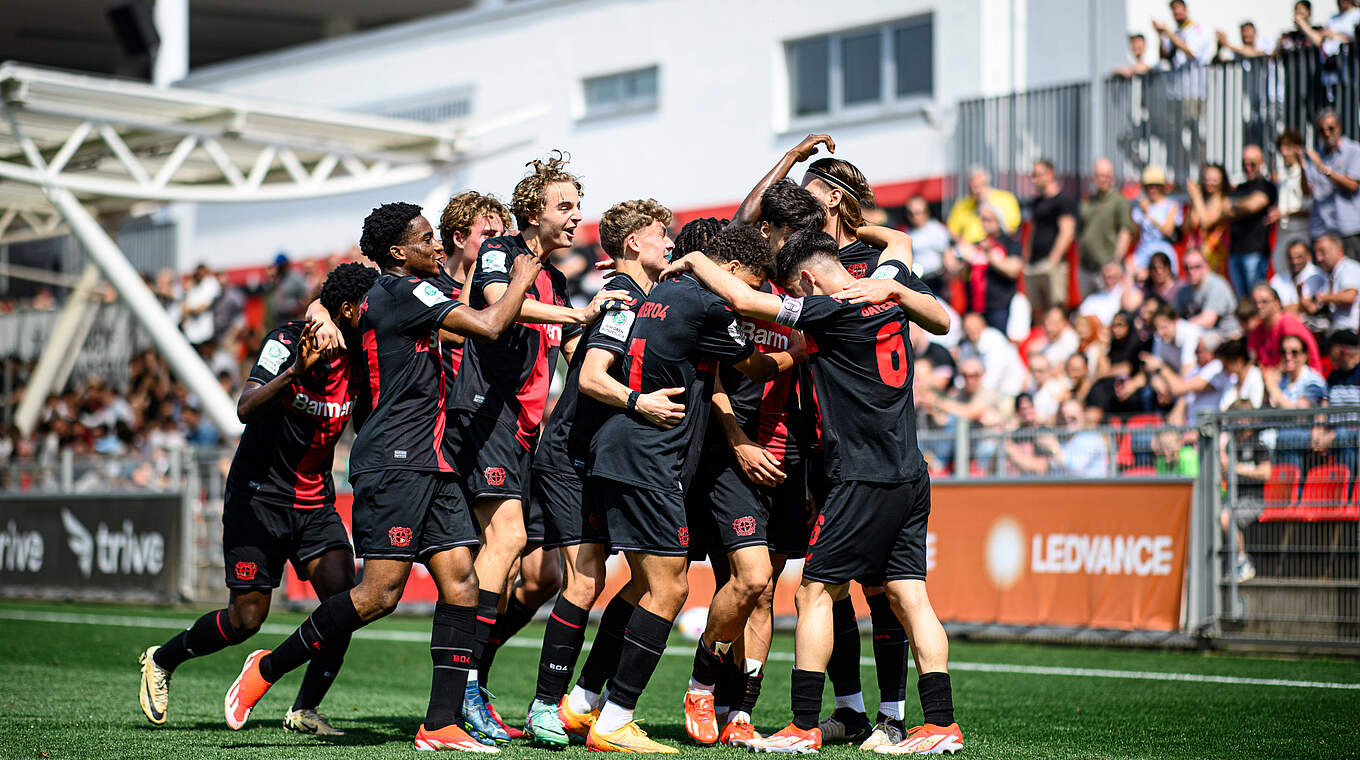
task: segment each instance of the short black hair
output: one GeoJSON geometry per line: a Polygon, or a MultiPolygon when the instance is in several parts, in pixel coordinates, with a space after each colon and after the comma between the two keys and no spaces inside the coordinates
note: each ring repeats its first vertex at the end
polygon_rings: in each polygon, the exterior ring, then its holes
{"type": "Polygon", "coordinates": [[[825,222],[826,212],[820,201],[808,191],[787,178],[776,183],[764,191],[761,200],[761,211],[758,221],[766,222],[774,227],[783,227],[795,230],[808,229],[821,229],[825,222]]]}
{"type": "Polygon", "coordinates": [[[703,217],[688,221],[674,238],[674,248],[669,255],[672,259],[683,256],[691,252],[704,251],[710,241],[722,232],[729,225],[729,220],[712,217],[703,217]]]}
{"type": "Polygon", "coordinates": [[[380,267],[385,268],[391,265],[389,251],[392,246],[401,244],[408,226],[413,219],[421,215],[423,209],[418,205],[401,202],[385,203],[373,209],[364,221],[359,246],[362,253],[380,267]]]}
{"type": "Polygon", "coordinates": [[[1235,361],[1241,361],[1245,362],[1250,360],[1251,356],[1245,338],[1235,338],[1222,342],[1214,352],[1214,357],[1222,362],[1235,361]]]}
{"type": "Polygon", "coordinates": [[[346,302],[358,304],[379,276],[379,272],[371,267],[355,262],[341,264],[331,271],[321,286],[319,298],[322,306],[338,321],[341,305],[346,302]]]}
{"type": "Polygon", "coordinates": [[[839,247],[833,237],[819,229],[803,229],[795,232],[788,237],[778,255],[776,269],[776,278],[779,284],[784,285],[797,278],[799,272],[807,262],[823,256],[839,262],[839,247]]]}
{"type": "Polygon", "coordinates": [[[1152,254],[1149,260],[1149,264],[1159,262],[1163,264],[1167,269],[1171,269],[1171,260],[1166,253],[1160,251],[1152,254]]]}
{"type": "Polygon", "coordinates": [[[707,242],[702,250],[707,257],[721,265],[734,260],[749,271],[767,275],[773,267],[773,256],[766,239],[755,227],[743,225],[726,228],[707,242]]]}

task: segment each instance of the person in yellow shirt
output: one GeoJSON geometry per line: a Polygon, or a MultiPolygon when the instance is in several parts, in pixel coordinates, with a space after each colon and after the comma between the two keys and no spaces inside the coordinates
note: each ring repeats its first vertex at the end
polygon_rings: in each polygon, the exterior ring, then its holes
{"type": "Polygon", "coordinates": [[[986,169],[976,166],[969,169],[969,195],[955,202],[948,217],[947,226],[952,238],[959,242],[976,243],[987,237],[978,214],[981,205],[991,205],[1006,229],[1017,230],[1021,221],[1019,205],[1014,195],[1006,191],[990,187],[990,176],[986,169]]]}

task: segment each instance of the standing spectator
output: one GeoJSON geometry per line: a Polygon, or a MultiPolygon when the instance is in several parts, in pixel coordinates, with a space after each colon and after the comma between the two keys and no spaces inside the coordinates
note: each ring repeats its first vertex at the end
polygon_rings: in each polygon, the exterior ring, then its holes
{"type": "Polygon", "coordinates": [[[950,246],[949,230],[939,221],[931,217],[929,206],[924,197],[917,195],[909,199],[906,206],[908,225],[907,233],[912,237],[913,268],[921,279],[937,293],[942,292],[944,269],[943,254],[950,246]]]}
{"type": "Polygon", "coordinates": [[[1308,17],[1300,18],[1296,4],[1296,28],[1313,45],[1321,47],[1324,55],[1330,58],[1335,57],[1340,51],[1341,45],[1354,42],[1357,26],[1360,26],[1360,9],[1355,0],[1338,0],[1338,12],[1332,16],[1324,27],[1316,28],[1311,25],[1311,11],[1308,17]]]}
{"type": "Polygon", "coordinates": [[[1281,362],[1280,346],[1282,339],[1287,336],[1297,337],[1307,348],[1307,365],[1320,372],[1322,366],[1317,344],[1312,334],[1299,318],[1284,311],[1278,295],[1271,286],[1262,283],[1254,287],[1251,294],[1260,322],[1247,333],[1247,345],[1261,368],[1276,368],[1281,362]]]}
{"type": "Polygon", "coordinates": [[[1305,314],[1326,315],[1329,330],[1357,330],[1360,326],[1360,262],[1347,258],[1342,248],[1342,243],[1336,235],[1326,233],[1315,242],[1315,251],[1320,267],[1327,274],[1327,286],[1313,298],[1300,298],[1300,307],[1305,314]]]}
{"type": "Polygon", "coordinates": [[[238,331],[245,326],[244,310],[246,303],[246,295],[244,289],[232,283],[224,272],[218,275],[220,293],[212,308],[214,323],[214,343],[226,350],[234,345],[238,331]]]}
{"type": "Polygon", "coordinates": [[[1292,314],[1301,315],[1304,322],[1313,332],[1319,332],[1323,327],[1313,324],[1311,315],[1303,314],[1299,306],[1301,297],[1312,298],[1327,288],[1327,275],[1313,263],[1312,251],[1307,241],[1295,239],[1287,249],[1285,267],[1277,271],[1269,283],[1279,296],[1286,311],[1292,314]]]}
{"type": "Polygon", "coordinates": [[[1174,70],[1194,65],[1204,65],[1212,62],[1214,53],[1213,40],[1207,28],[1189,18],[1187,4],[1182,0],[1171,0],[1169,6],[1174,22],[1174,27],[1165,23],[1154,19],[1152,25],[1159,35],[1161,56],[1174,70]]]}
{"type": "Polygon", "coordinates": [[[1305,29],[1314,32],[1319,30],[1312,25],[1312,6],[1310,0],[1299,0],[1293,4],[1292,27],[1281,34],[1277,52],[1282,52],[1302,49],[1315,46],[1312,35],[1305,33],[1305,29]]]}
{"type": "Polygon", "coordinates": [[[1276,139],[1277,150],[1283,164],[1283,169],[1275,173],[1274,178],[1277,190],[1275,210],[1268,216],[1267,223],[1273,220],[1276,224],[1276,241],[1271,261],[1277,274],[1286,271],[1288,249],[1296,241],[1308,242],[1309,216],[1312,201],[1310,187],[1305,173],[1302,135],[1295,129],[1286,129],[1276,139]]]}
{"type": "Polygon", "coordinates": [[[1272,40],[1260,37],[1254,23],[1250,21],[1246,21],[1239,25],[1240,44],[1235,45],[1230,41],[1226,32],[1222,30],[1217,31],[1216,36],[1218,51],[1217,57],[1221,60],[1248,59],[1266,57],[1273,53],[1275,46],[1272,40]]]}
{"type": "Polygon", "coordinates": [[[212,308],[221,291],[219,282],[205,265],[199,264],[193,273],[191,283],[186,289],[182,309],[183,315],[182,330],[187,340],[196,347],[213,339],[215,332],[215,323],[212,308]]]}
{"type": "Polygon", "coordinates": [[[1145,61],[1147,45],[1146,37],[1140,33],[1136,33],[1129,36],[1128,40],[1129,46],[1129,65],[1115,68],[1112,73],[1116,76],[1130,78],[1147,73],[1152,67],[1145,61]]]}
{"type": "Polygon", "coordinates": [[[1067,253],[1075,239],[1077,207],[1073,200],[1062,192],[1062,188],[1056,177],[1054,165],[1050,160],[1041,158],[1033,164],[1031,179],[1038,194],[1031,203],[1032,232],[1022,247],[1026,264],[1026,281],[1033,314],[1042,314],[1050,305],[1066,305],[1069,268],[1067,253]]]}
{"type": "Polygon", "coordinates": [[[1153,317],[1154,335],[1151,354],[1159,359],[1177,373],[1183,373],[1193,366],[1198,345],[1203,329],[1189,321],[1179,318],[1174,309],[1169,304],[1161,303],[1153,317]]]}
{"type": "Polygon", "coordinates": [[[1268,400],[1271,406],[1277,408],[1292,409],[1316,407],[1327,397],[1326,380],[1308,364],[1309,349],[1301,338],[1293,334],[1282,336],[1278,346],[1281,362],[1278,367],[1267,367],[1262,369],[1268,400]]]}
{"type": "Polygon", "coordinates": [[[1140,231],[1139,242],[1133,253],[1134,265],[1138,278],[1142,279],[1153,254],[1159,252],[1166,254],[1175,274],[1176,254],[1172,244],[1177,232],[1183,221],[1181,206],[1167,196],[1167,182],[1165,172],[1158,166],[1149,166],[1143,171],[1141,180],[1144,192],[1133,209],[1131,217],[1132,222],[1140,231]]]}
{"type": "Polygon", "coordinates": [[[1258,145],[1246,145],[1242,155],[1242,166],[1245,176],[1245,180],[1229,192],[1227,206],[1224,212],[1229,220],[1229,268],[1230,278],[1236,292],[1244,297],[1256,284],[1265,282],[1269,264],[1269,229],[1267,219],[1269,209],[1276,203],[1277,193],[1275,185],[1263,176],[1264,156],[1258,145]]]}
{"type": "Polygon", "coordinates": [[[272,282],[268,286],[268,298],[269,314],[266,324],[276,325],[303,318],[312,293],[305,276],[290,265],[289,256],[281,250],[274,259],[271,275],[272,282]]]}
{"type": "Polygon", "coordinates": [[[1316,119],[1317,134],[1321,136],[1323,147],[1322,154],[1310,148],[1307,152],[1310,163],[1306,168],[1308,182],[1314,195],[1310,219],[1310,236],[1315,240],[1327,233],[1334,233],[1340,236],[1346,255],[1353,259],[1360,259],[1360,191],[1360,145],[1342,135],[1340,122],[1336,113],[1329,109],[1321,112],[1316,119]]]}
{"type": "Polygon", "coordinates": [[[1109,159],[1101,158],[1095,162],[1093,170],[1094,193],[1080,204],[1081,233],[1079,243],[1081,275],[1079,279],[1084,295],[1089,295],[1102,287],[1102,268],[1109,262],[1123,262],[1131,244],[1133,228],[1130,204],[1116,188],[1113,164],[1109,159]]]}
{"type": "Polygon", "coordinates": [[[981,210],[987,207],[991,207],[1004,228],[1009,232],[1018,229],[1021,219],[1019,205],[1014,195],[1006,191],[990,187],[990,177],[986,169],[976,166],[969,168],[969,195],[956,201],[950,212],[947,222],[947,228],[952,238],[961,243],[978,243],[989,235],[982,225],[981,210]]]}
{"type": "Polygon", "coordinates": [[[1215,329],[1229,335],[1238,333],[1241,329],[1235,315],[1236,299],[1228,282],[1220,275],[1211,271],[1203,255],[1196,249],[1187,249],[1184,257],[1187,280],[1176,292],[1172,303],[1179,315],[1205,329],[1215,329]]]}
{"type": "Polygon", "coordinates": [[[1020,246],[1006,231],[996,211],[990,206],[982,206],[979,217],[984,236],[974,244],[964,242],[954,249],[948,249],[944,255],[945,267],[952,278],[963,280],[967,312],[983,315],[988,325],[1004,332],[1009,318],[1011,302],[1017,292],[1017,281],[1023,269],[1020,246]]]}
{"type": "Polygon", "coordinates": [[[1227,262],[1228,210],[1229,206],[1228,189],[1226,170],[1220,164],[1206,164],[1201,171],[1202,185],[1193,181],[1187,182],[1187,191],[1191,201],[1190,222],[1194,232],[1194,243],[1208,262],[1213,272],[1223,275],[1228,273],[1227,262]]]}
{"type": "Polygon", "coordinates": [[[1125,271],[1119,260],[1113,260],[1104,264],[1101,269],[1101,287],[1088,294],[1077,311],[1080,316],[1095,316],[1102,325],[1107,324],[1123,306],[1125,294],[1134,288],[1131,278],[1125,271]]]}

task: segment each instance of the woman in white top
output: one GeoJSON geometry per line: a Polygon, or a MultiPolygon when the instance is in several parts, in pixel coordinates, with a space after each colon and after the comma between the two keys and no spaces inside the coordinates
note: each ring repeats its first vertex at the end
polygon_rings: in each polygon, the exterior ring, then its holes
{"type": "Polygon", "coordinates": [[[1142,180],[1144,194],[1132,208],[1132,221],[1140,230],[1138,245],[1132,253],[1139,280],[1144,279],[1152,254],[1159,252],[1165,253],[1171,261],[1173,273],[1178,273],[1177,256],[1172,245],[1172,240],[1176,229],[1183,223],[1183,213],[1180,205],[1167,197],[1166,174],[1160,167],[1150,166],[1143,171],[1142,180]]]}
{"type": "Polygon", "coordinates": [[[1296,129],[1286,129],[1278,136],[1276,143],[1284,169],[1275,173],[1273,180],[1277,186],[1277,203],[1268,215],[1266,222],[1278,221],[1275,247],[1272,254],[1274,272],[1289,272],[1288,247],[1296,240],[1308,241],[1308,227],[1311,204],[1311,190],[1304,169],[1303,137],[1296,129]]]}

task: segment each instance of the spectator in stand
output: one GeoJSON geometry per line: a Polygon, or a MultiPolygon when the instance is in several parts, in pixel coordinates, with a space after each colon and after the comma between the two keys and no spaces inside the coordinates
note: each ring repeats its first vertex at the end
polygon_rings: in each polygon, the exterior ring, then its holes
{"type": "Polygon", "coordinates": [[[1245,340],[1241,338],[1235,338],[1223,342],[1215,353],[1215,357],[1221,361],[1224,373],[1229,377],[1229,382],[1220,401],[1220,411],[1226,411],[1243,401],[1247,402],[1252,409],[1263,408],[1265,401],[1265,381],[1260,369],[1253,361],[1245,340]]]}
{"type": "MultiPolygon", "coordinates": [[[[1354,329],[1337,331],[1330,337],[1330,357],[1334,368],[1327,378],[1327,397],[1323,406],[1347,406],[1360,405],[1360,339],[1354,329]]],[[[1354,416],[1350,416],[1343,424],[1314,427],[1311,434],[1311,448],[1314,453],[1333,456],[1337,462],[1348,467],[1354,480],[1357,474],[1357,461],[1360,457],[1360,440],[1354,416]]]]}
{"type": "Polygon", "coordinates": [[[200,264],[195,268],[189,287],[186,288],[183,302],[182,329],[187,340],[196,347],[213,339],[215,332],[215,323],[212,308],[221,291],[219,282],[206,265],[200,264]]]}
{"type": "MultiPolygon", "coordinates": [[[[1181,284],[1177,280],[1173,272],[1172,260],[1166,253],[1158,252],[1151,257],[1148,269],[1148,274],[1141,291],[1141,300],[1157,299],[1167,302],[1172,300],[1181,284]]],[[[1124,305],[1126,310],[1130,304],[1126,301],[1124,305]]]]}
{"type": "Polygon", "coordinates": [[[1267,223],[1276,222],[1276,239],[1272,260],[1276,275],[1286,270],[1288,263],[1287,249],[1296,241],[1308,242],[1309,216],[1312,202],[1311,189],[1306,176],[1304,164],[1303,137],[1296,129],[1286,129],[1276,138],[1277,151],[1284,168],[1276,172],[1273,178],[1277,188],[1275,209],[1267,216],[1267,223]]]}
{"type": "Polygon", "coordinates": [[[1182,210],[1179,204],[1167,196],[1167,182],[1165,173],[1160,167],[1148,166],[1142,173],[1143,194],[1132,211],[1131,221],[1140,231],[1139,242],[1133,253],[1134,265],[1139,280],[1144,278],[1153,253],[1161,252],[1167,255],[1174,273],[1176,269],[1176,255],[1172,242],[1183,221],[1182,210]]]}
{"type": "MultiPolygon", "coordinates": [[[[1056,417],[1061,403],[1071,396],[1072,385],[1042,353],[1032,352],[1029,357],[1030,378],[1026,390],[1021,396],[1028,396],[1041,424],[1050,424],[1056,417]]],[[[1019,398],[1017,396],[1017,412],[1019,398]]]]}
{"type": "Polygon", "coordinates": [[[1051,160],[1042,158],[1034,163],[1030,177],[1038,195],[1031,202],[1031,233],[1023,244],[1027,290],[1032,306],[1032,314],[1041,314],[1052,305],[1066,305],[1069,268],[1067,254],[1075,239],[1077,210],[1076,203],[1063,192],[1051,160]]]}
{"type": "Polygon", "coordinates": [[[1295,409],[1320,406],[1327,395],[1327,381],[1309,363],[1309,348],[1298,335],[1288,334],[1281,337],[1277,348],[1281,358],[1279,367],[1264,367],[1262,371],[1269,405],[1274,408],[1295,409]]]}
{"type": "Polygon", "coordinates": [[[932,375],[928,383],[942,392],[953,384],[956,368],[956,363],[948,350],[940,344],[930,339],[930,335],[913,321],[909,326],[909,335],[913,349],[913,356],[930,360],[932,375]]]}
{"type": "Polygon", "coordinates": [[[1206,164],[1201,171],[1202,185],[1192,180],[1187,183],[1187,193],[1191,201],[1190,222],[1193,243],[1205,257],[1213,272],[1223,275],[1228,273],[1227,254],[1228,248],[1229,218],[1227,213],[1229,206],[1227,175],[1225,169],[1220,164],[1206,164]]]}
{"type": "Polygon", "coordinates": [[[279,325],[289,321],[302,319],[312,295],[307,279],[301,272],[291,266],[287,252],[280,251],[276,254],[271,273],[271,281],[266,287],[268,310],[266,324],[279,325]]]}
{"type": "Polygon", "coordinates": [[[1355,41],[1357,26],[1360,26],[1360,9],[1355,0],[1337,0],[1338,12],[1332,16],[1324,27],[1316,28],[1311,25],[1311,11],[1307,17],[1300,17],[1296,4],[1296,28],[1299,33],[1306,37],[1312,45],[1321,47],[1325,56],[1334,58],[1340,51],[1341,45],[1355,41]]]}
{"type": "Polygon", "coordinates": [[[977,358],[967,358],[960,363],[960,375],[963,384],[947,397],[936,399],[938,407],[953,416],[984,427],[992,427],[1002,423],[1011,410],[1011,403],[1002,397],[994,390],[985,386],[983,381],[986,371],[982,361],[977,358]]]}
{"type": "Polygon", "coordinates": [[[1130,248],[1134,228],[1130,204],[1116,188],[1113,164],[1109,159],[1099,158],[1093,166],[1094,193],[1080,204],[1081,231],[1079,241],[1080,283],[1084,295],[1089,295],[1101,288],[1103,281],[1103,269],[1110,262],[1123,262],[1130,248]]]}
{"type": "Polygon", "coordinates": [[[957,247],[946,251],[944,257],[945,267],[952,278],[963,281],[967,312],[981,314],[989,325],[1004,332],[1009,318],[1011,303],[1017,292],[1017,281],[1024,269],[1019,245],[1009,234],[995,209],[990,206],[983,206],[978,214],[984,237],[975,243],[961,243],[957,247]]]}
{"type": "Polygon", "coordinates": [[[1253,22],[1245,21],[1239,25],[1240,44],[1234,45],[1230,40],[1226,32],[1222,30],[1216,31],[1217,51],[1216,57],[1220,60],[1249,59],[1270,56],[1274,51],[1275,46],[1273,41],[1267,38],[1261,38],[1253,22]]]}
{"type": "Polygon", "coordinates": [[[1044,312],[1042,326],[1043,333],[1042,344],[1036,348],[1051,364],[1058,365],[1078,350],[1080,339],[1068,318],[1066,310],[1056,305],[1044,312]]]}
{"type": "Polygon", "coordinates": [[[951,210],[946,224],[951,237],[961,243],[978,243],[989,235],[982,224],[981,211],[985,208],[992,208],[1001,224],[1008,232],[1018,229],[1021,221],[1019,205],[1014,195],[1006,191],[990,187],[990,174],[981,167],[975,166],[969,169],[969,195],[956,201],[951,210]]]}
{"type": "Polygon", "coordinates": [[[1093,316],[1102,324],[1108,324],[1115,314],[1123,308],[1126,294],[1136,290],[1129,275],[1118,259],[1105,263],[1101,268],[1102,287],[1086,296],[1078,309],[1078,316],[1093,316]]]}
{"type": "Polygon", "coordinates": [[[1074,400],[1069,400],[1062,405],[1060,414],[1064,429],[1063,436],[1043,436],[1036,440],[1036,449],[1051,460],[1050,472],[1081,478],[1104,478],[1110,475],[1109,449],[1104,436],[1090,429],[1082,406],[1074,400]]]}
{"type": "Polygon", "coordinates": [[[1269,265],[1269,229],[1267,218],[1270,208],[1277,202],[1276,186],[1263,176],[1264,155],[1258,145],[1247,145],[1243,150],[1242,163],[1245,179],[1228,193],[1228,204],[1223,212],[1229,221],[1229,267],[1230,279],[1237,294],[1244,296],[1257,284],[1265,282],[1269,265]]]}
{"type": "Polygon", "coordinates": [[[1251,298],[1255,306],[1259,321],[1247,334],[1247,345],[1261,368],[1276,368],[1281,363],[1282,357],[1280,353],[1281,340],[1287,336],[1297,337],[1307,349],[1307,364],[1319,372],[1322,368],[1320,356],[1315,338],[1299,318],[1285,311],[1278,295],[1271,286],[1263,283],[1252,289],[1251,298]]]}
{"type": "Polygon", "coordinates": [[[1360,262],[1347,258],[1343,250],[1340,238],[1333,234],[1326,234],[1315,241],[1315,251],[1320,267],[1327,276],[1327,286],[1313,298],[1300,298],[1300,308],[1305,314],[1326,316],[1329,330],[1360,330],[1360,262]]]}
{"type": "Polygon", "coordinates": [[[912,237],[913,268],[921,279],[936,293],[942,292],[944,284],[944,253],[950,246],[949,230],[939,221],[931,217],[929,206],[925,198],[917,194],[909,199],[906,206],[908,227],[907,232],[912,237]]]}
{"type": "Polygon", "coordinates": [[[1128,39],[1129,47],[1129,65],[1115,68],[1112,73],[1116,76],[1128,78],[1145,74],[1152,69],[1146,60],[1147,44],[1146,37],[1140,33],[1130,34],[1128,39]]]}
{"type": "Polygon", "coordinates": [[[1182,434],[1175,431],[1164,431],[1157,434],[1153,441],[1154,465],[1157,475],[1196,478],[1199,472],[1198,453],[1195,447],[1193,434],[1182,434]]]}
{"type": "MultiPolygon", "coordinates": [[[[1000,331],[986,324],[980,314],[966,314],[963,319],[965,339],[959,346],[960,359],[978,358],[986,369],[982,382],[985,387],[995,391],[1007,401],[1007,412],[1009,403],[1023,388],[1026,374],[1023,362],[1013,343],[1000,331]]],[[[963,364],[961,360],[959,367],[961,372],[963,364]]]]}
{"type": "MultiPolygon", "coordinates": [[[[1235,428],[1231,434],[1232,446],[1228,445],[1229,437],[1225,436],[1220,442],[1220,465],[1223,472],[1233,472],[1237,483],[1236,502],[1222,509],[1220,513],[1220,522],[1226,541],[1230,523],[1234,529],[1234,570],[1238,584],[1254,579],[1256,571],[1246,550],[1243,531],[1258,520],[1265,507],[1264,496],[1265,483],[1269,480],[1272,469],[1270,458],[1271,451],[1262,441],[1261,432],[1249,426],[1235,428]]],[[[1236,411],[1251,409],[1249,405],[1238,402],[1231,407],[1236,411]]]]}
{"type": "Polygon", "coordinates": [[[1336,113],[1329,109],[1321,112],[1314,122],[1322,143],[1322,154],[1308,148],[1307,180],[1314,196],[1310,218],[1310,235],[1314,240],[1328,233],[1336,234],[1341,240],[1346,254],[1349,258],[1360,260],[1360,164],[1360,145],[1342,135],[1340,122],[1336,113]]]}
{"type": "Polygon", "coordinates": [[[1327,288],[1327,275],[1313,263],[1313,254],[1307,241],[1295,239],[1288,248],[1285,267],[1277,271],[1269,283],[1279,296],[1282,304],[1287,312],[1301,316],[1305,324],[1316,333],[1325,329],[1325,319],[1318,325],[1314,324],[1312,315],[1303,314],[1299,304],[1302,297],[1312,298],[1327,288]]]}
{"type": "Polygon", "coordinates": [[[1153,318],[1155,333],[1150,353],[1176,373],[1182,373],[1194,365],[1196,352],[1203,329],[1189,321],[1179,318],[1174,309],[1169,304],[1161,303],[1157,308],[1153,318]]]}
{"type": "Polygon", "coordinates": [[[1086,406],[1089,393],[1094,384],[1090,369],[1090,365],[1084,354],[1078,353],[1070,357],[1064,365],[1064,375],[1071,389],[1071,397],[1086,406]]]}
{"type": "Polygon", "coordinates": [[[224,272],[218,275],[220,293],[212,308],[214,323],[214,342],[220,347],[227,351],[234,345],[238,332],[245,327],[244,309],[246,304],[246,295],[244,289],[232,283],[224,272]]]}
{"type": "Polygon", "coordinates": [[[1154,19],[1152,25],[1159,35],[1161,56],[1174,70],[1194,65],[1204,65],[1212,62],[1214,51],[1213,39],[1207,28],[1189,18],[1187,3],[1182,0],[1172,0],[1169,4],[1175,27],[1154,19]]]}
{"type": "Polygon", "coordinates": [[[1223,362],[1214,356],[1223,342],[1219,333],[1209,331],[1202,335],[1197,346],[1195,364],[1186,371],[1178,374],[1154,356],[1146,359],[1145,364],[1154,384],[1163,384],[1168,395],[1178,400],[1167,420],[1173,424],[1192,427],[1201,413],[1218,411],[1223,394],[1230,382],[1230,377],[1224,373],[1223,362]]]}
{"type": "Polygon", "coordinates": [[[1087,399],[1087,406],[1098,406],[1107,415],[1129,415],[1148,411],[1152,394],[1142,370],[1142,357],[1150,347],[1139,335],[1134,326],[1134,316],[1126,312],[1119,312],[1111,322],[1109,347],[1097,366],[1094,385],[1087,399]]]}
{"type": "Polygon", "coordinates": [[[1229,284],[1222,276],[1209,270],[1208,263],[1198,249],[1187,249],[1184,258],[1187,280],[1176,292],[1172,303],[1179,315],[1205,329],[1215,329],[1227,335],[1239,333],[1241,329],[1235,317],[1236,300],[1229,284]]]}
{"type": "Polygon", "coordinates": [[[1293,4],[1292,27],[1282,34],[1277,49],[1277,53],[1301,49],[1315,46],[1312,35],[1306,34],[1304,30],[1319,31],[1312,23],[1312,6],[1310,0],[1299,0],[1293,4]]]}

